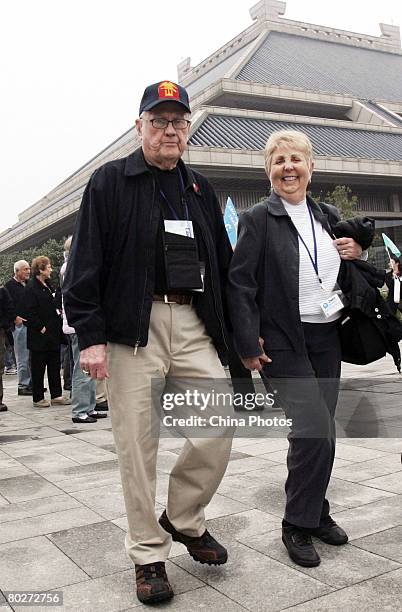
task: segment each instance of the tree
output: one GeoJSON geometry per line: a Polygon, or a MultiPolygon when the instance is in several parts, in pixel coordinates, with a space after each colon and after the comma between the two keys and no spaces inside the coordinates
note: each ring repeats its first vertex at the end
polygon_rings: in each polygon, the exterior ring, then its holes
{"type": "Polygon", "coordinates": [[[59,272],[64,260],[64,256],[63,254],[65,238],[58,241],[52,238],[40,246],[13,252],[0,254],[0,285],[1,285],[8,281],[13,275],[13,263],[20,260],[25,260],[31,263],[33,258],[41,255],[46,256],[51,260],[53,270],[52,275],[52,279],[54,283],[58,284],[58,280],[59,272]]]}
{"type": "Polygon", "coordinates": [[[352,191],[350,187],[343,185],[337,185],[333,191],[327,193],[324,199],[326,203],[332,204],[338,208],[342,219],[347,219],[356,216],[356,208],[358,203],[358,199],[356,195],[351,195],[352,191]]]}

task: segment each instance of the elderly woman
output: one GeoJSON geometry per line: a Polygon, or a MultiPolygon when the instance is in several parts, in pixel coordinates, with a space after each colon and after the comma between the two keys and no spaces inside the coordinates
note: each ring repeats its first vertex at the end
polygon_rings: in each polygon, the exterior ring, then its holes
{"type": "Polygon", "coordinates": [[[240,218],[238,240],[229,274],[228,296],[236,347],[246,369],[262,371],[277,390],[286,414],[294,422],[289,437],[288,474],[286,485],[286,508],[282,526],[282,539],[292,560],[303,566],[317,566],[321,560],[311,540],[312,534],[329,544],[339,545],[347,543],[347,535],[330,516],[326,492],[330,477],[335,453],[335,437],[334,416],[337,399],[341,360],[338,324],[343,304],[335,289],[341,259],[357,259],[363,251],[352,238],[333,239],[331,227],[339,221],[338,209],[330,205],[315,203],[306,193],[311,180],[314,165],[311,142],[305,134],[295,131],[280,131],[271,135],[265,147],[266,171],[273,189],[267,200],[246,211],[240,218]]]}
{"type": "Polygon", "coordinates": [[[39,407],[47,407],[51,405],[65,405],[72,404],[70,400],[62,396],[62,391],[60,373],[60,347],[62,335],[61,303],[57,303],[50,286],[50,277],[52,272],[51,261],[46,256],[40,256],[33,259],[31,267],[33,278],[27,283],[25,296],[26,300],[27,328],[27,346],[31,353],[31,366],[33,405],[39,407]],[[51,398],[51,403],[44,398],[44,376],[46,367],[51,398]]]}

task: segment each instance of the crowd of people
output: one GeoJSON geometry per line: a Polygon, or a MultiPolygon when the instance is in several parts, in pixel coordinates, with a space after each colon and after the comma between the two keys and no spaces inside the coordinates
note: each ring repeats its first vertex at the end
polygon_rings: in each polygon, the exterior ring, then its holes
{"type": "MultiPolygon", "coordinates": [[[[84,376],[80,368],[76,347],[74,330],[69,327],[63,310],[60,284],[52,285],[52,265],[50,259],[44,255],[34,258],[30,266],[24,259],[14,263],[14,275],[0,290],[0,411],[5,412],[9,409],[3,399],[3,375],[5,368],[6,354],[10,354],[7,373],[17,374],[17,390],[19,396],[31,396],[33,407],[41,408],[72,405],[72,421],[76,423],[94,423],[99,419],[107,417],[108,406],[104,381],[96,382],[84,376]],[[51,399],[46,399],[45,373],[51,399]],[[71,393],[63,395],[61,371],[63,374],[63,390],[71,393]]],[[[65,249],[71,242],[71,236],[66,242],[65,249]]],[[[61,283],[64,271],[62,267],[60,278],[61,283]]]]}
{"type": "MultiPolygon", "coordinates": [[[[166,383],[173,380],[180,390],[195,388],[197,381],[227,381],[222,363],[228,353],[237,363],[235,370],[249,376],[254,369],[276,385],[290,426],[285,510],[281,537],[291,559],[300,566],[314,567],[321,562],[312,537],[336,546],[347,544],[348,536],[331,516],[327,494],[335,453],[335,417],[342,357],[339,326],[345,307],[343,296],[349,289],[339,279],[358,278],[364,285],[373,268],[361,257],[375,233],[357,222],[357,234],[346,235],[336,207],[314,201],[308,193],[314,168],[312,143],[304,133],[286,130],[271,134],[265,148],[265,168],[272,195],[241,215],[237,245],[234,252],[228,239],[218,199],[209,181],[182,161],[191,127],[188,92],[175,82],[163,81],[147,86],[141,99],[136,129],[142,145],[129,156],[106,163],[94,172],[85,190],[73,237],[65,245],[66,261],[61,271],[62,298],[50,288],[51,262],[44,256],[32,261],[32,279],[27,262],[16,262],[14,278],[7,284],[13,303],[4,303],[4,322],[12,322],[20,395],[32,395],[35,407],[50,405],[44,397],[43,376],[47,367],[52,405],[71,403],[60,392],[60,342],[67,342],[71,356],[73,422],[93,422],[102,417],[98,401],[109,403],[128,521],[126,549],[135,566],[138,599],[148,604],[170,599],[174,594],[164,566],[173,540],[183,543],[194,560],[212,566],[226,563],[229,551],[206,530],[205,509],[221,482],[229,460],[234,429],[230,425],[187,438],[170,475],[167,506],[159,518],[155,516],[156,468],[159,428],[155,431],[153,418],[154,380],[163,383],[155,388],[160,402],[166,383]],[[106,380],[107,401],[96,388],[106,380]]],[[[395,268],[392,281],[398,291],[400,269],[395,268]]]]}

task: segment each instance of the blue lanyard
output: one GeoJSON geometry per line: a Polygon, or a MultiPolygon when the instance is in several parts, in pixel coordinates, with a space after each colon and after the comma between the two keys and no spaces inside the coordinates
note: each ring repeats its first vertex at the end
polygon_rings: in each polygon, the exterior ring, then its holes
{"type": "MultiPolygon", "coordinates": [[[[184,196],[185,191],[183,178],[179,167],[178,172],[180,182],[181,194],[181,200],[183,204],[185,212],[185,220],[189,221],[189,213],[187,204],[186,200],[184,196]]],[[[165,201],[170,211],[173,216],[174,220],[180,220],[175,210],[169,201],[167,197],[159,186],[159,191],[161,196],[165,201]]]]}
{"type": "Polygon", "coordinates": [[[318,262],[317,243],[314,224],[314,221],[311,209],[309,205],[307,206],[309,213],[310,219],[313,238],[314,250],[314,260],[308,247],[303,238],[299,232],[296,227],[297,234],[300,240],[304,246],[307,252],[316,274],[319,282],[322,286],[322,280],[319,275],[318,266],[318,262]]]}

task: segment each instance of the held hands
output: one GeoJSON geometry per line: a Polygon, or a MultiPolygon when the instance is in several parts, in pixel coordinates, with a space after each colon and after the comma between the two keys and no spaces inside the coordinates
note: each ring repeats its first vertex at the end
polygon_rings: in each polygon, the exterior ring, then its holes
{"type": "Polygon", "coordinates": [[[102,343],[97,345],[93,345],[85,349],[80,352],[80,364],[82,371],[93,379],[103,379],[108,377],[109,375],[107,367],[106,354],[106,346],[102,343]]]}
{"type": "MultiPolygon", "coordinates": [[[[254,357],[241,359],[244,366],[248,369],[252,371],[254,370],[261,371],[266,363],[270,363],[273,361],[266,355],[264,351],[261,355],[254,357]]],[[[262,350],[263,348],[264,342],[263,338],[259,337],[259,343],[262,350]]]]}
{"type": "Polygon", "coordinates": [[[359,259],[362,253],[362,249],[360,245],[351,238],[339,238],[334,241],[335,246],[340,254],[341,259],[346,260],[350,260],[359,259]]]}

